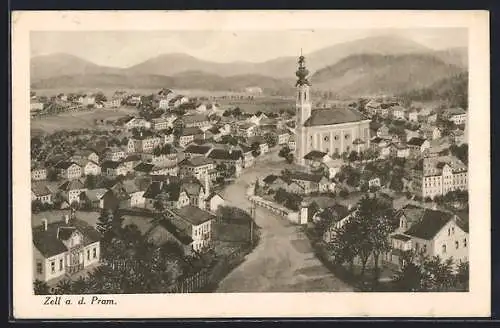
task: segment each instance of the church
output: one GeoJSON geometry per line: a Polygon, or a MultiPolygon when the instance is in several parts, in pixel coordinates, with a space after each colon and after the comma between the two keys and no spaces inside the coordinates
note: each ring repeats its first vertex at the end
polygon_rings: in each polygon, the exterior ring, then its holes
{"type": "Polygon", "coordinates": [[[312,109],[310,95],[310,83],[308,79],[309,72],[306,67],[305,62],[305,57],[301,55],[298,62],[299,67],[296,72],[297,80],[296,86],[297,90],[296,107],[296,140],[295,159],[298,165],[305,165],[305,156],[312,151],[320,151],[332,156],[336,154],[340,155],[345,152],[349,153],[353,151],[359,152],[368,149],[370,141],[369,119],[365,118],[361,113],[354,109],[348,108],[316,109],[312,109]]]}

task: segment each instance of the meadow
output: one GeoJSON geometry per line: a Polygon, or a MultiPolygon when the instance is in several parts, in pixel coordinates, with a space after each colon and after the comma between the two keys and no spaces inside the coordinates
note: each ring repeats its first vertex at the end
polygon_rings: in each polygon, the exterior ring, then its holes
{"type": "MultiPolygon", "coordinates": [[[[95,123],[95,120],[115,120],[124,116],[136,114],[137,110],[132,107],[122,107],[114,109],[95,109],[91,111],[87,111],[66,113],[41,118],[31,119],[31,134],[46,133],[52,133],[61,130],[67,130],[82,129],[86,128],[91,129],[98,127],[95,123]]],[[[104,128],[106,127],[100,124],[99,128],[104,128]]]]}

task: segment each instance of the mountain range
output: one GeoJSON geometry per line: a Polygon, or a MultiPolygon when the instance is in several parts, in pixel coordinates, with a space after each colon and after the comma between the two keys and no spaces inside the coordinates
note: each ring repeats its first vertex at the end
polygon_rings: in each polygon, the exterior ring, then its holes
{"type": "MultiPolygon", "coordinates": [[[[188,89],[227,90],[236,91],[249,86],[258,86],[267,91],[274,91],[278,90],[293,91],[294,83],[294,74],[297,64],[297,57],[282,57],[258,63],[240,61],[227,63],[220,63],[201,60],[186,54],[164,54],[127,68],[108,67],[98,65],[69,54],[58,53],[31,58],[31,86],[36,89],[49,89],[63,87],[100,87],[157,88],[164,87],[188,89]]],[[[311,73],[311,81],[318,90],[333,90],[341,95],[352,95],[381,92],[390,93],[404,92],[410,88],[421,88],[453,75],[467,70],[467,48],[455,48],[437,51],[428,48],[416,42],[400,37],[384,36],[366,38],[338,44],[322,49],[306,55],[307,66],[311,73]]]]}

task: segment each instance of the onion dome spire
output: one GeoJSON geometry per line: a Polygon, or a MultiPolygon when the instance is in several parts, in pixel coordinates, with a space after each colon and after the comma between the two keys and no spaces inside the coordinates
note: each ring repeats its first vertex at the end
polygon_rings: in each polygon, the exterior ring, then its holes
{"type": "Polygon", "coordinates": [[[301,54],[298,61],[298,68],[296,72],[296,75],[298,78],[296,85],[297,86],[307,85],[309,86],[311,85],[307,78],[309,74],[309,72],[305,65],[305,58],[302,54],[302,48],[301,50],[301,54]]]}

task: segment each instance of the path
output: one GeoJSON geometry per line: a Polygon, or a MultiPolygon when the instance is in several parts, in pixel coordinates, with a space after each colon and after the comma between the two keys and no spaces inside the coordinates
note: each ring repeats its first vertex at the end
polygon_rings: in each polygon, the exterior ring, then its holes
{"type": "MultiPolygon", "coordinates": [[[[217,292],[315,292],[352,291],[352,288],[335,277],[315,256],[308,240],[297,231],[297,226],[293,225],[283,218],[261,208],[257,208],[255,222],[261,229],[261,239],[259,244],[252,253],[247,256],[245,261],[228,275],[219,285],[217,292]]],[[[244,171],[238,179],[224,190],[223,196],[231,205],[246,209],[250,208],[250,203],[245,196],[246,189],[250,183],[255,181],[258,176],[263,176],[274,173],[278,174],[283,168],[277,163],[283,161],[274,154],[269,154],[264,161],[257,162],[255,166],[244,171]]]]}

